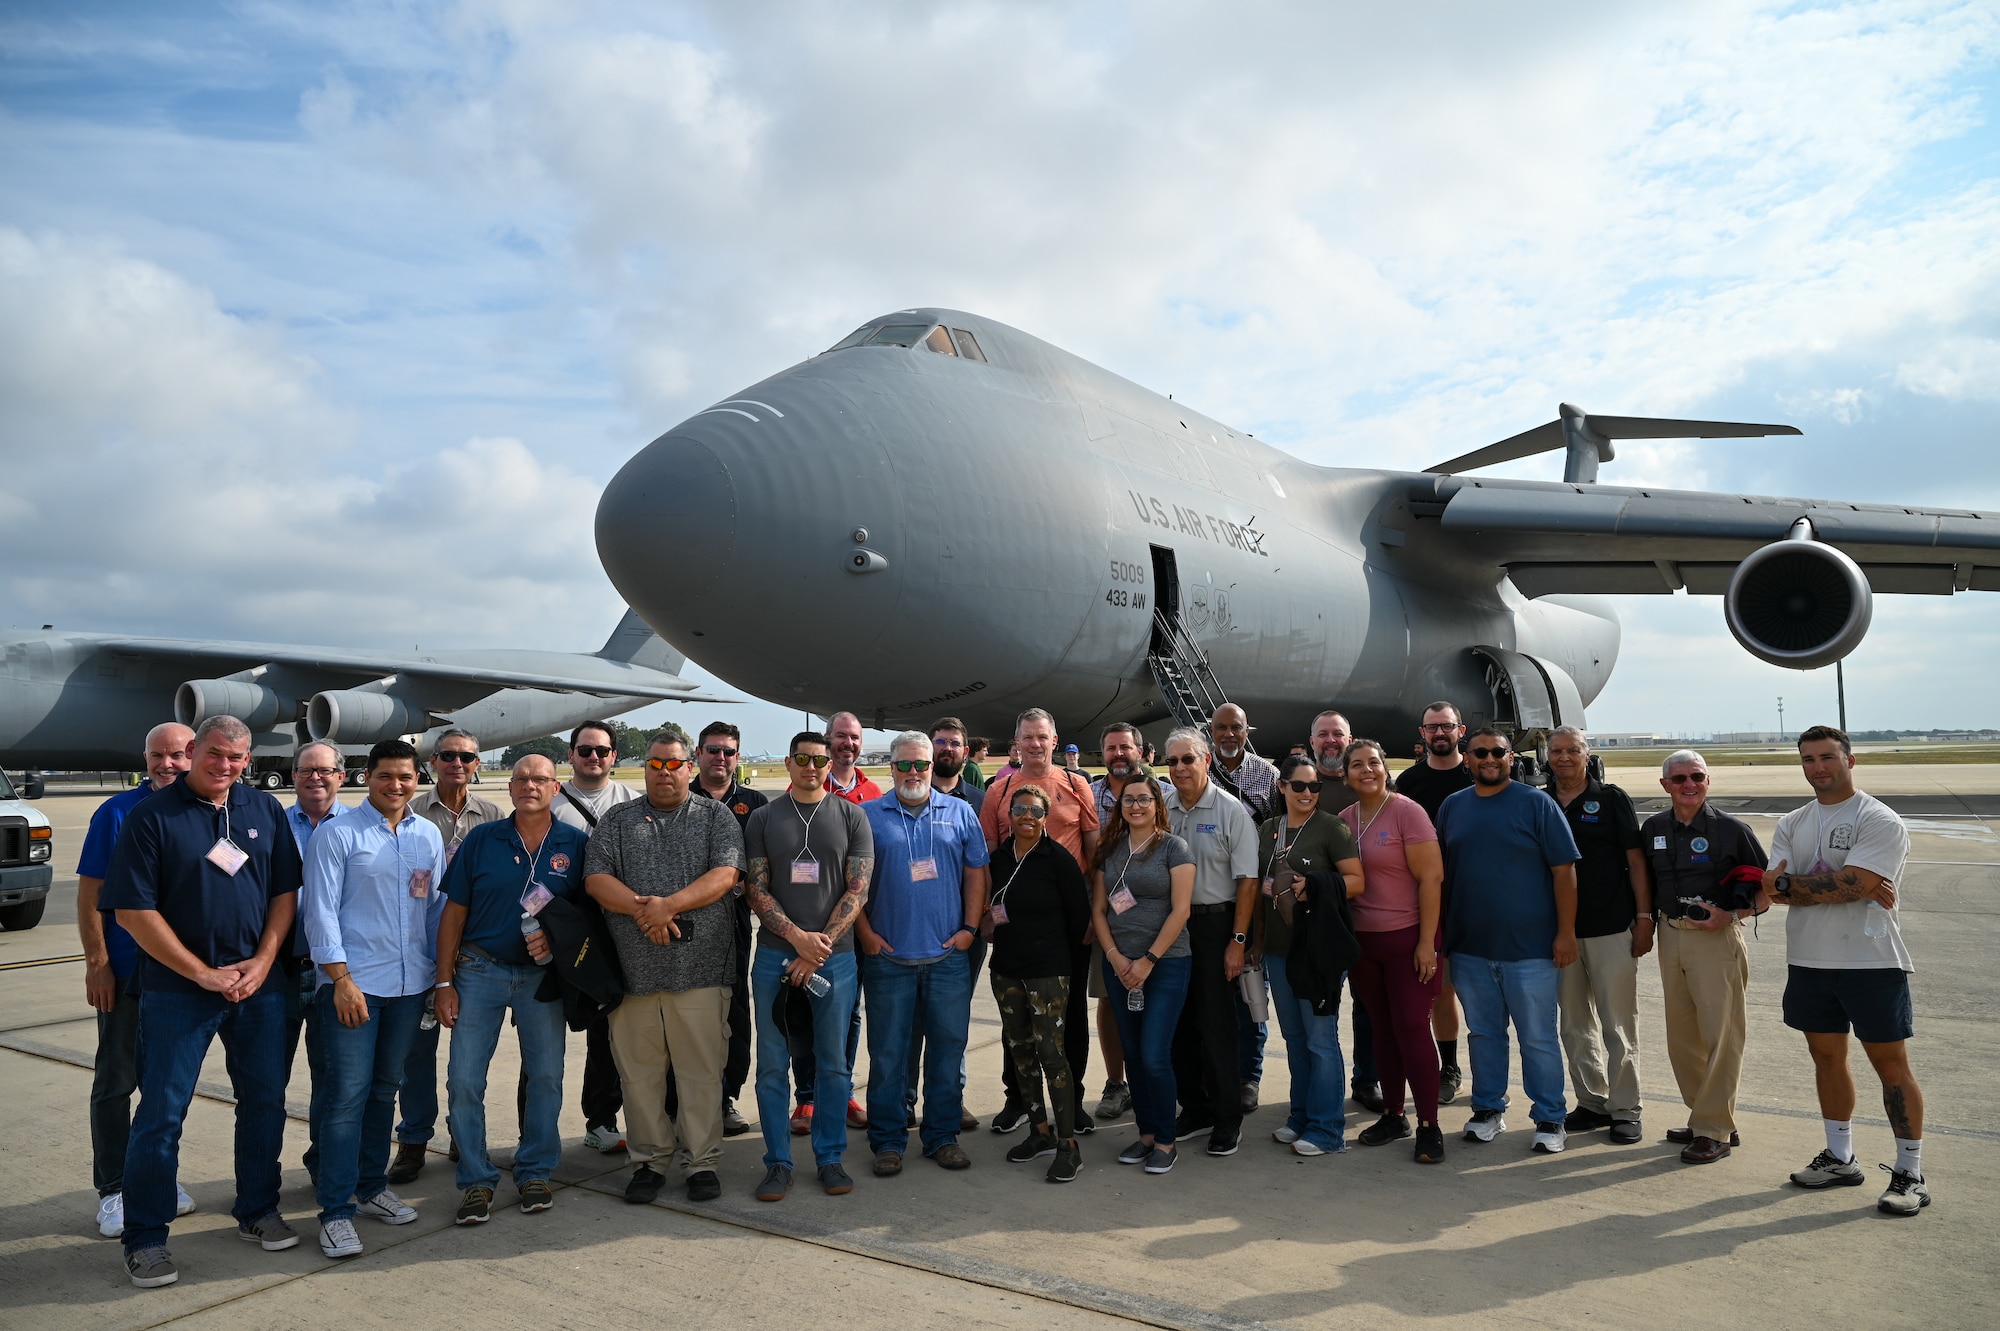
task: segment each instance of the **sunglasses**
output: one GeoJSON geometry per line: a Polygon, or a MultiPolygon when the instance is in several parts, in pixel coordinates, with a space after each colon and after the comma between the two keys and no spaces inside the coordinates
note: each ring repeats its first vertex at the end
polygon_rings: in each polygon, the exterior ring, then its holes
{"type": "Polygon", "coordinates": [[[1474,747],[1469,750],[1470,755],[1478,759],[1497,758],[1503,758],[1509,756],[1510,750],[1505,747],[1474,747]]]}
{"type": "Polygon", "coordinates": [[[670,759],[648,758],[644,764],[646,768],[656,771],[677,772],[682,769],[693,765],[695,760],[690,758],[670,759]]]}
{"type": "Polygon", "coordinates": [[[1167,755],[1163,760],[1164,765],[1171,767],[1179,765],[1193,765],[1206,760],[1204,755],[1191,753],[1178,756],[1167,755]]]}
{"type": "Polygon", "coordinates": [[[931,760],[924,759],[914,760],[894,760],[891,765],[896,772],[903,773],[918,773],[927,772],[931,766],[931,760]]]}
{"type": "Polygon", "coordinates": [[[456,751],[440,751],[433,754],[433,761],[438,762],[458,764],[476,764],[479,760],[478,752],[456,751]]]}
{"type": "Polygon", "coordinates": [[[1698,772],[1671,775],[1665,778],[1670,784],[1678,785],[1685,784],[1703,785],[1709,780],[1707,773],[1698,772]]]}
{"type": "Polygon", "coordinates": [[[612,756],[617,751],[611,746],[575,746],[572,752],[581,757],[606,758],[612,756]]]}
{"type": "Polygon", "coordinates": [[[738,754],[737,748],[713,744],[704,746],[704,752],[710,755],[734,757],[738,754]]]}
{"type": "Polygon", "coordinates": [[[1321,791],[1324,783],[1316,781],[1309,782],[1294,780],[1288,780],[1286,784],[1292,792],[1301,794],[1310,792],[1317,793],[1321,791]]]}
{"type": "Polygon", "coordinates": [[[1011,818],[1029,818],[1040,820],[1046,816],[1046,809],[1037,804],[1025,802],[1011,805],[1009,811],[1011,818]]]}
{"type": "Polygon", "coordinates": [[[831,761],[830,755],[822,754],[818,755],[794,754],[787,760],[803,767],[810,767],[816,769],[825,769],[831,761]]]}

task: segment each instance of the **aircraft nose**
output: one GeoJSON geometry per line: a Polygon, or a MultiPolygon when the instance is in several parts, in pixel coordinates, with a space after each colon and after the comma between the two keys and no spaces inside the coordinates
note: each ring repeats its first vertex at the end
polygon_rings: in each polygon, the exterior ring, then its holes
{"type": "Polygon", "coordinates": [[[657,440],[627,461],[605,490],[596,514],[595,537],[600,559],[610,581],[624,593],[631,607],[652,625],[697,623],[733,564],[737,539],[738,499],[735,483],[717,451],[702,438],[676,431],[657,440]]]}

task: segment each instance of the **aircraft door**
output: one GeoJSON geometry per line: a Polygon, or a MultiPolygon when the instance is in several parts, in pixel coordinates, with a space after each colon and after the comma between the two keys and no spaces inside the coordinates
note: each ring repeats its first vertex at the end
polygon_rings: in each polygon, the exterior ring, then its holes
{"type": "Polygon", "coordinates": [[[1158,545],[1150,545],[1150,551],[1153,574],[1153,587],[1156,610],[1170,619],[1176,618],[1180,612],[1180,589],[1175,550],[1158,545]]]}

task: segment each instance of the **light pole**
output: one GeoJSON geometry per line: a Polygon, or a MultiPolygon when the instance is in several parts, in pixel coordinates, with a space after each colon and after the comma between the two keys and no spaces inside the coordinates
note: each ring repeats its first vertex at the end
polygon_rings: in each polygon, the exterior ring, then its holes
{"type": "Polygon", "coordinates": [[[1836,667],[1839,724],[1843,734],[1848,730],[1844,686],[1844,660],[1837,660],[1836,667]]]}
{"type": "Polygon", "coordinates": [[[1778,696],[1777,700],[1780,740],[1782,741],[1785,729],[1784,724],[1784,701],[1782,696],[1778,696]]]}

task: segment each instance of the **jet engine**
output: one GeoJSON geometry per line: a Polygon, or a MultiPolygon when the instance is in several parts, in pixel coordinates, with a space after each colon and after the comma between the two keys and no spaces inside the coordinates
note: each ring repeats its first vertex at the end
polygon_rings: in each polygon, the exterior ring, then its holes
{"type": "Polygon", "coordinates": [[[431,726],[428,710],[404,699],[386,693],[361,690],[327,691],[313,696],[306,709],[306,725],[311,738],[347,745],[369,744],[424,732],[431,726]]]}
{"type": "Polygon", "coordinates": [[[264,684],[244,680],[208,679],[182,682],[176,691],[174,708],[176,721],[193,729],[214,716],[232,716],[242,721],[254,731],[266,731],[277,725],[299,719],[298,703],[264,684]]]}
{"type": "Polygon", "coordinates": [[[1860,644],[1872,620],[1872,592],[1865,573],[1846,553],[1812,538],[1810,524],[1803,518],[1787,539],[1756,550],[1739,565],[1727,588],[1724,601],[1725,619],[1733,635],[1750,654],[1774,665],[1801,670],[1815,669],[1842,659],[1860,644]]]}

